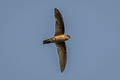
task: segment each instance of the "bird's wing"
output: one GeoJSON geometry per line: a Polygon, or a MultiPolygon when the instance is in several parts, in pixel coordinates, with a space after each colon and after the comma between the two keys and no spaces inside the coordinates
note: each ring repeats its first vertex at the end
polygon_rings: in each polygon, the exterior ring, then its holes
{"type": "Polygon", "coordinates": [[[63,72],[65,68],[66,64],[66,61],[67,55],[65,42],[60,42],[62,43],[56,43],[58,53],[59,57],[59,60],[61,72],[63,72]]]}
{"type": "Polygon", "coordinates": [[[55,13],[54,13],[56,21],[56,26],[55,24],[56,27],[55,36],[58,35],[64,34],[64,24],[62,16],[60,12],[56,7],[54,10],[55,13]]]}

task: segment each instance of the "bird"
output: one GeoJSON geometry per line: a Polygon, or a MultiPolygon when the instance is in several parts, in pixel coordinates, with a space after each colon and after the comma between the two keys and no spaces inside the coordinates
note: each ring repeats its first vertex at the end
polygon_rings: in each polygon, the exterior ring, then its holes
{"type": "Polygon", "coordinates": [[[55,32],[54,36],[46,40],[43,40],[43,44],[55,43],[57,48],[59,59],[60,68],[61,72],[63,72],[65,68],[67,60],[67,50],[65,41],[69,40],[71,38],[70,35],[63,34],[65,33],[65,30],[63,18],[60,12],[57,8],[54,8],[54,14],[56,22],[55,27],[55,32]]]}

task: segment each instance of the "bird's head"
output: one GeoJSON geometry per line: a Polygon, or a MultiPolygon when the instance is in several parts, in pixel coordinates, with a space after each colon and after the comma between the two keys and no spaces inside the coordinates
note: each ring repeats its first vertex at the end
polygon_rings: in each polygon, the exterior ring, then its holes
{"type": "Polygon", "coordinates": [[[70,37],[69,35],[66,35],[66,38],[67,40],[71,38],[70,37]]]}

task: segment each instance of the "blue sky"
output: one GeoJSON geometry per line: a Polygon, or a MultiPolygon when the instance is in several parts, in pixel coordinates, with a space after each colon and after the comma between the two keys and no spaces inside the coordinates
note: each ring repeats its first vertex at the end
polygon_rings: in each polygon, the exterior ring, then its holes
{"type": "Polygon", "coordinates": [[[120,42],[120,10],[119,0],[0,0],[0,80],[120,80],[120,42]],[[58,56],[55,44],[42,45],[42,41],[51,37],[54,35],[55,29],[54,8],[58,8],[62,14],[64,19],[65,27],[65,33],[71,35],[71,39],[67,41],[67,50],[68,54],[67,63],[65,71],[61,74],[59,67],[58,56]]]}

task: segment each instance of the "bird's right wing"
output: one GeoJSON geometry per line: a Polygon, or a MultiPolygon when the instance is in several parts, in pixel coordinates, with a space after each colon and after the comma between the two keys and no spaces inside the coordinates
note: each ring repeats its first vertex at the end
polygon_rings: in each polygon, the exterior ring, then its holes
{"type": "Polygon", "coordinates": [[[63,72],[65,68],[66,64],[66,61],[67,55],[65,42],[60,42],[62,43],[56,43],[58,53],[59,57],[59,60],[61,72],[63,72]]]}
{"type": "Polygon", "coordinates": [[[54,9],[55,15],[56,23],[55,27],[56,26],[55,36],[58,35],[64,34],[64,22],[62,16],[60,12],[57,8],[54,9]]]}

